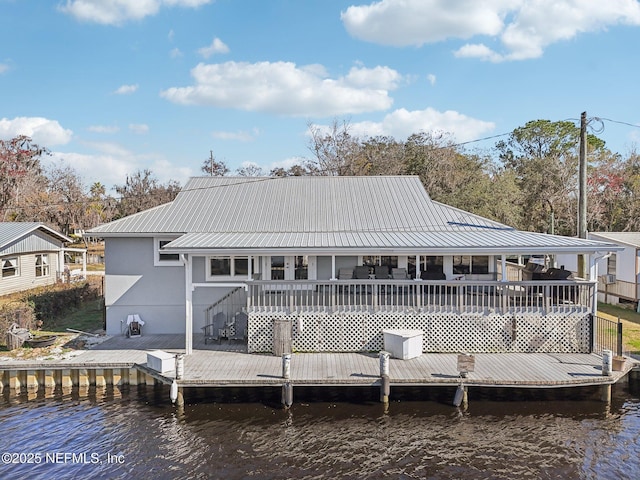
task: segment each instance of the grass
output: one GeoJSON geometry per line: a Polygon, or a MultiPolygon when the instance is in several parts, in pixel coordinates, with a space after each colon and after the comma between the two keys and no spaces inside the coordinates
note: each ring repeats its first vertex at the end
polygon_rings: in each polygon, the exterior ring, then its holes
{"type": "Polygon", "coordinates": [[[84,303],[81,307],[71,312],[68,312],[56,318],[44,320],[43,326],[43,330],[53,333],[58,333],[67,332],[67,328],[93,333],[94,331],[103,329],[103,301],[101,298],[84,303]]]}
{"type": "Polygon", "coordinates": [[[623,349],[633,354],[640,354],[640,314],[634,310],[614,305],[604,304],[598,304],[598,314],[613,321],[620,319],[623,325],[623,349]]]}

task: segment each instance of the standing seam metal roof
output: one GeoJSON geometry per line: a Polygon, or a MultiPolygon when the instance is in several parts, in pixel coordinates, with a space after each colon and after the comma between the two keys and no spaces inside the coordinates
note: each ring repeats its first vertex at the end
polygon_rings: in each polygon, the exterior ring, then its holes
{"type": "Polygon", "coordinates": [[[569,248],[606,249],[609,244],[593,241],[519,231],[498,222],[431,200],[417,176],[326,177],[195,177],[188,182],[173,202],[95,228],[90,233],[100,236],[167,234],[182,236],[164,247],[170,249],[209,249],[348,248],[373,249],[377,248],[486,249],[512,248],[519,245],[531,249],[548,247],[569,248]]]}

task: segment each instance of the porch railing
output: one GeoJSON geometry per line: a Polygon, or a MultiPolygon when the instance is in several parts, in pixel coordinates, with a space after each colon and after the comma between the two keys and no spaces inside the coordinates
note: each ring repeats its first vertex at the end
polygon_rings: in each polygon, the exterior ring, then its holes
{"type": "Polygon", "coordinates": [[[310,312],[399,311],[487,313],[528,312],[557,313],[582,311],[588,313],[592,311],[595,282],[581,281],[521,281],[517,282],[477,281],[355,280],[321,281],[253,281],[248,283],[247,303],[248,311],[261,312],[310,312]]]}

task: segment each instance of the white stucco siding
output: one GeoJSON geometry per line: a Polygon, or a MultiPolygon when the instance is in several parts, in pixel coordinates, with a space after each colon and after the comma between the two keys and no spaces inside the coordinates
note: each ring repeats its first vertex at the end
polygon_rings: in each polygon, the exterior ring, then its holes
{"type": "Polygon", "coordinates": [[[179,266],[170,266],[154,267],[154,247],[153,238],[108,238],[105,242],[105,302],[107,313],[107,334],[112,335],[120,334],[123,327],[122,322],[126,322],[127,315],[137,313],[145,322],[143,333],[175,333],[184,332],[185,304],[185,289],[184,268],[179,266]]]}

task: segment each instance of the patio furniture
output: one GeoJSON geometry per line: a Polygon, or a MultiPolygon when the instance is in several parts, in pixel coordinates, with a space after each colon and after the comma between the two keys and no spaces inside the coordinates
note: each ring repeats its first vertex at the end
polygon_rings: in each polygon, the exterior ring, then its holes
{"type": "Polygon", "coordinates": [[[243,341],[247,340],[248,336],[248,316],[245,312],[241,312],[235,315],[233,326],[234,326],[234,334],[230,338],[230,340],[238,340],[243,341]]]}
{"type": "Polygon", "coordinates": [[[205,339],[204,340],[206,345],[210,340],[216,340],[219,344],[222,337],[228,338],[227,335],[226,314],[222,312],[219,312],[214,315],[211,323],[201,328],[204,332],[205,339]]]}
{"type": "Polygon", "coordinates": [[[374,267],[375,279],[389,279],[389,269],[387,266],[383,265],[378,265],[374,267]]]}
{"type": "Polygon", "coordinates": [[[369,279],[370,270],[370,266],[356,266],[354,270],[354,278],[357,279],[369,279]]]}
{"type": "Polygon", "coordinates": [[[128,338],[139,337],[141,336],[141,330],[144,323],[138,314],[130,314],[127,318],[126,325],[127,323],[126,335],[128,338]]]}

